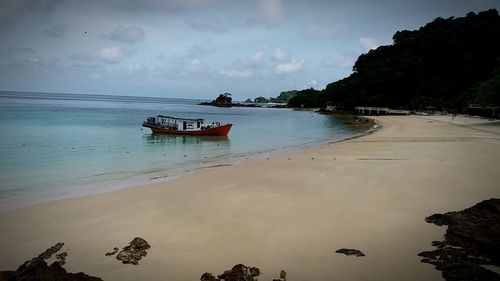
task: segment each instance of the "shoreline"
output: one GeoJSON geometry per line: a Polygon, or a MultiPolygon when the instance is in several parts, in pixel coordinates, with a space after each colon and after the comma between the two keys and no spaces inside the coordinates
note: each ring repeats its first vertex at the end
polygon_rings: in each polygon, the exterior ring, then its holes
{"type": "Polygon", "coordinates": [[[357,138],[369,134],[375,129],[372,126],[364,131],[332,141],[332,138],[311,141],[306,143],[240,155],[225,156],[218,159],[200,159],[199,164],[192,164],[178,168],[162,169],[155,171],[145,172],[141,172],[118,179],[105,180],[83,185],[77,185],[71,186],[72,191],[68,191],[68,188],[63,186],[57,188],[57,190],[40,197],[41,194],[32,195],[27,199],[16,198],[13,203],[0,206],[0,213],[11,211],[40,204],[62,200],[115,192],[152,184],[168,182],[177,178],[192,175],[192,174],[205,169],[211,169],[220,166],[228,166],[237,165],[248,160],[263,159],[269,156],[279,155],[285,153],[290,153],[312,149],[335,143],[357,138]]]}
{"type": "Polygon", "coordinates": [[[196,280],[205,272],[220,272],[238,263],[260,267],[263,272],[262,280],[266,280],[285,269],[289,280],[337,279],[346,280],[389,280],[395,276],[405,280],[441,280],[440,273],[427,264],[422,264],[417,254],[431,248],[431,241],[443,239],[443,229],[426,224],[424,218],[434,213],[463,209],[489,197],[500,197],[497,184],[500,180],[496,169],[500,164],[500,133],[475,130],[441,120],[410,116],[383,116],[374,118],[380,121],[378,130],[362,137],[300,151],[287,152],[266,158],[245,160],[240,164],[206,169],[169,181],[108,193],[54,201],[0,213],[0,236],[0,248],[4,254],[0,259],[0,270],[15,269],[21,263],[60,240],[69,248],[66,269],[70,272],[83,272],[109,280],[196,280]],[[136,236],[144,237],[152,248],[138,267],[123,265],[103,255],[115,246],[124,245],[136,236]],[[335,254],[335,250],[343,247],[360,249],[367,257],[356,258],[335,254]]]}

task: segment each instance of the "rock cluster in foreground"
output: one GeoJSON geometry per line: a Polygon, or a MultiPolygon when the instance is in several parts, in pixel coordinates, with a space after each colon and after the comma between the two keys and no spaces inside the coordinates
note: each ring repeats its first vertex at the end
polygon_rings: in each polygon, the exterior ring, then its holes
{"type": "MultiPolygon", "coordinates": [[[[256,281],[258,276],[260,275],[260,269],[255,267],[248,267],[242,264],[236,264],[231,270],[227,270],[216,278],[213,274],[209,273],[204,273],[199,280],[204,281],[223,281],[221,280],[228,281],[256,281]]],[[[286,281],[286,272],[282,270],[280,273],[280,277],[276,279],[273,279],[273,281],[286,281]]]]}
{"type": "MultiPolygon", "coordinates": [[[[147,251],[150,247],[147,241],[140,237],[136,237],[128,244],[130,245],[126,246],[117,254],[116,259],[122,261],[123,264],[129,264],[138,265],[140,260],[147,255],[147,251]]],[[[111,256],[117,253],[119,250],[116,246],[112,251],[105,254],[107,256],[111,256]]]]}
{"type": "Polygon", "coordinates": [[[437,248],[436,250],[420,252],[419,256],[424,257],[421,261],[435,265],[436,269],[442,271],[443,278],[448,281],[476,280],[489,281],[500,281],[500,275],[480,265],[493,265],[500,266],[500,199],[490,199],[481,202],[465,210],[456,212],[450,212],[443,214],[435,214],[426,218],[427,222],[436,224],[437,226],[448,225],[446,232],[444,241],[435,241],[431,244],[437,248]]]}
{"type": "Polygon", "coordinates": [[[365,256],[365,254],[359,250],[355,249],[342,248],[338,250],[337,249],[336,253],[344,254],[348,256],[352,256],[361,257],[365,256]]]}
{"type": "Polygon", "coordinates": [[[26,262],[15,271],[4,271],[0,272],[0,281],[46,281],[102,281],[101,278],[90,276],[83,273],[68,273],[62,266],[64,263],[67,256],[66,252],[56,255],[57,261],[54,262],[49,266],[45,260],[49,259],[61,249],[64,243],[58,243],[51,247],[36,257],[26,262]]]}

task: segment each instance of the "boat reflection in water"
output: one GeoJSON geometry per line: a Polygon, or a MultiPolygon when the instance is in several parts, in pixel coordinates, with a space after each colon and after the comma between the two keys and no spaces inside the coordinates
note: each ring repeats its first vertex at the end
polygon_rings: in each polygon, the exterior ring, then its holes
{"type": "Polygon", "coordinates": [[[143,141],[149,160],[156,163],[163,163],[165,168],[169,168],[186,167],[196,165],[205,164],[226,159],[233,157],[231,143],[228,137],[224,136],[192,136],[180,135],[158,134],[152,133],[143,135],[143,141]]]}
{"type": "Polygon", "coordinates": [[[226,146],[230,146],[230,139],[226,136],[195,136],[177,135],[159,134],[153,133],[151,134],[147,134],[143,137],[147,144],[153,144],[177,145],[181,144],[186,145],[211,144],[226,146]]]}

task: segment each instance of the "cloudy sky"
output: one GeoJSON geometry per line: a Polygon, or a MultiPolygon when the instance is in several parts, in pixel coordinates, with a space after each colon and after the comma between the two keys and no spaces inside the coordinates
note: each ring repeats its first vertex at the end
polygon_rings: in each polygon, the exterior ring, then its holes
{"type": "Polygon", "coordinates": [[[0,0],[0,90],[109,94],[166,97],[211,98],[222,92],[231,92],[237,101],[258,96],[277,96],[280,91],[310,87],[322,89],[326,84],[348,76],[357,57],[372,48],[392,43],[392,35],[398,30],[415,29],[437,17],[463,16],[469,11],[476,12],[490,8],[500,9],[500,0],[353,0],[347,1],[331,0],[87,0],[0,0]]]}

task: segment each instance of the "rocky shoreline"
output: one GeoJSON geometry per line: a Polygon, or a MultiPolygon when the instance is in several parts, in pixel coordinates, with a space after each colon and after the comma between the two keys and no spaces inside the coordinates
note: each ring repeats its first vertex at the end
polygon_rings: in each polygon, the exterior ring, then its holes
{"type": "MultiPolygon", "coordinates": [[[[465,210],[449,212],[444,214],[435,214],[425,218],[426,222],[435,224],[439,226],[448,226],[443,241],[433,241],[432,244],[436,249],[419,253],[418,255],[423,257],[422,262],[434,265],[436,269],[442,272],[443,278],[447,281],[500,281],[500,275],[488,269],[485,265],[500,266],[500,199],[492,199],[481,202],[465,210]]],[[[0,271],[0,281],[37,280],[102,281],[99,277],[90,276],[82,272],[76,273],[69,273],[62,267],[69,253],[65,252],[57,254],[63,247],[65,243],[59,242],[36,257],[24,263],[15,271],[0,271]],[[53,257],[57,259],[49,266],[46,261],[53,257]]],[[[211,273],[205,273],[200,276],[200,281],[251,281],[256,280],[261,273],[260,269],[256,267],[249,267],[242,264],[237,264],[231,269],[224,272],[216,277],[211,273]]],[[[125,264],[139,265],[138,261],[147,255],[146,250],[151,248],[147,241],[139,237],[135,237],[132,241],[119,252],[119,248],[115,247],[112,251],[105,254],[107,256],[112,256],[118,253],[116,258],[125,264]]],[[[356,249],[341,248],[335,252],[349,256],[364,257],[363,253],[356,249]]],[[[272,281],[287,281],[286,272],[282,270],[277,278],[272,281]]]]}
{"type": "Polygon", "coordinates": [[[58,281],[101,281],[104,279],[88,275],[82,272],[76,273],[69,273],[61,266],[65,264],[65,260],[68,255],[66,251],[59,254],[55,253],[59,252],[64,245],[64,243],[60,242],[52,246],[36,257],[23,263],[16,271],[0,271],[0,281],[58,281]],[[50,259],[54,254],[57,259],[50,266],[47,264],[46,260],[50,259]]]}
{"type": "Polygon", "coordinates": [[[419,256],[423,257],[422,262],[434,265],[437,270],[442,271],[443,278],[447,281],[477,280],[490,281],[500,281],[500,275],[484,267],[484,265],[489,265],[500,266],[500,199],[490,199],[481,202],[465,210],[431,215],[425,219],[428,223],[432,223],[441,226],[445,225],[448,226],[446,232],[444,241],[433,241],[432,245],[436,247],[436,250],[420,252],[419,256]]]}

